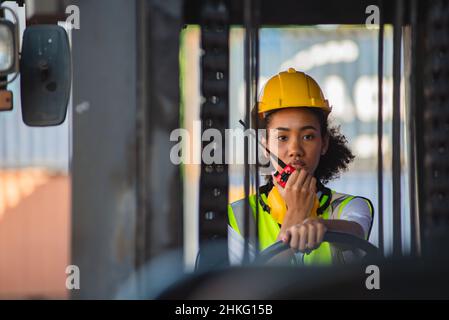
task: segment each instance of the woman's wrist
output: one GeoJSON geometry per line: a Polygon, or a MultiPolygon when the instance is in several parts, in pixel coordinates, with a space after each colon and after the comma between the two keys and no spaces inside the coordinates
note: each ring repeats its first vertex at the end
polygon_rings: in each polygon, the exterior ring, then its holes
{"type": "Polygon", "coordinates": [[[293,226],[302,224],[306,221],[308,217],[308,213],[301,211],[303,210],[290,210],[290,212],[287,208],[287,212],[286,214],[279,233],[277,240],[283,240],[282,238],[286,236],[286,234],[287,230],[293,226]]]}
{"type": "Polygon", "coordinates": [[[307,213],[305,213],[301,210],[297,209],[287,209],[287,210],[283,224],[283,225],[290,226],[298,224],[301,224],[307,217],[307,213]]]}

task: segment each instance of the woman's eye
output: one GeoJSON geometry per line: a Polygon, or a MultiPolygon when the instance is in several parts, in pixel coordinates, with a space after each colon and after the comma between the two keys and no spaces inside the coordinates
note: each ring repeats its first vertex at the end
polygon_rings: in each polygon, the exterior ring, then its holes
{"type": "Polygon", "coordinates": [[[314,135],[310,134],[311,135],[306,135],[302,138],[305,140],[312,140],[314,137],[314,135]]]}
{"type": "Polygon", "coordinates": [[[278,140],[281,141],[286,141],[287,139],[287,137],[285,136],[278,136],[278,140]]]}

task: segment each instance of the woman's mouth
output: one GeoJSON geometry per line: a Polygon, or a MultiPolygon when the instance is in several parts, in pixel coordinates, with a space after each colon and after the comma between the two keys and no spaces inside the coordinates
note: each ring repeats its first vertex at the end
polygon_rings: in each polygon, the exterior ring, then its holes
{"type": "Polygon", "coordinates": [[[288,164],[298,170],[299,169],[304,169],[306,166],[305,162],[304,162],[300,160],[295,160],[291,162],[288,164]]]}

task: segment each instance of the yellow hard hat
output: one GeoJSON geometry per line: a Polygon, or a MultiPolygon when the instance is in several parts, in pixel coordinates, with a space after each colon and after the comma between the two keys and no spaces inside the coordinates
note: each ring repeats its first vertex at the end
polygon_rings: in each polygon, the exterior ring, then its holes
{"type": "Polygon", "coordinates": [[[289,68],[288,71],[283,71],[269,79],[262,90],[259,96],[258,106],[259,108],[258,112],[263,118],[267,112],[279,109],[291,107],[315,107],[323,110],[327,116],[331,112],[331,108],[321,89],[315,80],[305,73],[297,71],[293,68],[289,68]]]}

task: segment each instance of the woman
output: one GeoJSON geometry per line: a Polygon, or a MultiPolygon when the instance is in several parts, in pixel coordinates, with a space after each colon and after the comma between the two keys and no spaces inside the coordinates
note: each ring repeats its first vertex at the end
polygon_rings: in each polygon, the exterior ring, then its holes
{"type": "MultiPolygon", "coordinates": [[[[336,192],[327,188],[322,185],[337,177],[341,171],[345,170],[354,157],[346,145],[346,138],[338,132],[338,128],[328,128],[328,118],[331,109],[318,84],[308,75],[291,68],[287,71],[280,73],[269,80],[264,87],[259,98],[258,104],[259,128],[266,129],[266,135],[262,142],[271,156],[272,165],[280,173],[283,169],[280,164],[287,164],[295,169],[285,184],[277,180],[277,174],[271,177],[266,185],[260,188],[260,196],[257,200],[255,194],[249,197],[251,215],[249,240],[251,253],[253,257],[256,240],[256,205],[259,205],[259,249],[263,250],[280,239],[294,250],[305,253],[302,257],[305,264],[326,264],[342,262],[345,258],[343,251],[322,241],[326,231],[344,232],[368,240],[373,220],[373,207],[368,199],[336,192]]],[[[228,208],[229,228],[229,252],[231,264],[237,263],[241,261],[243,251],[244,199],[231,203],[228,208]]]]}

